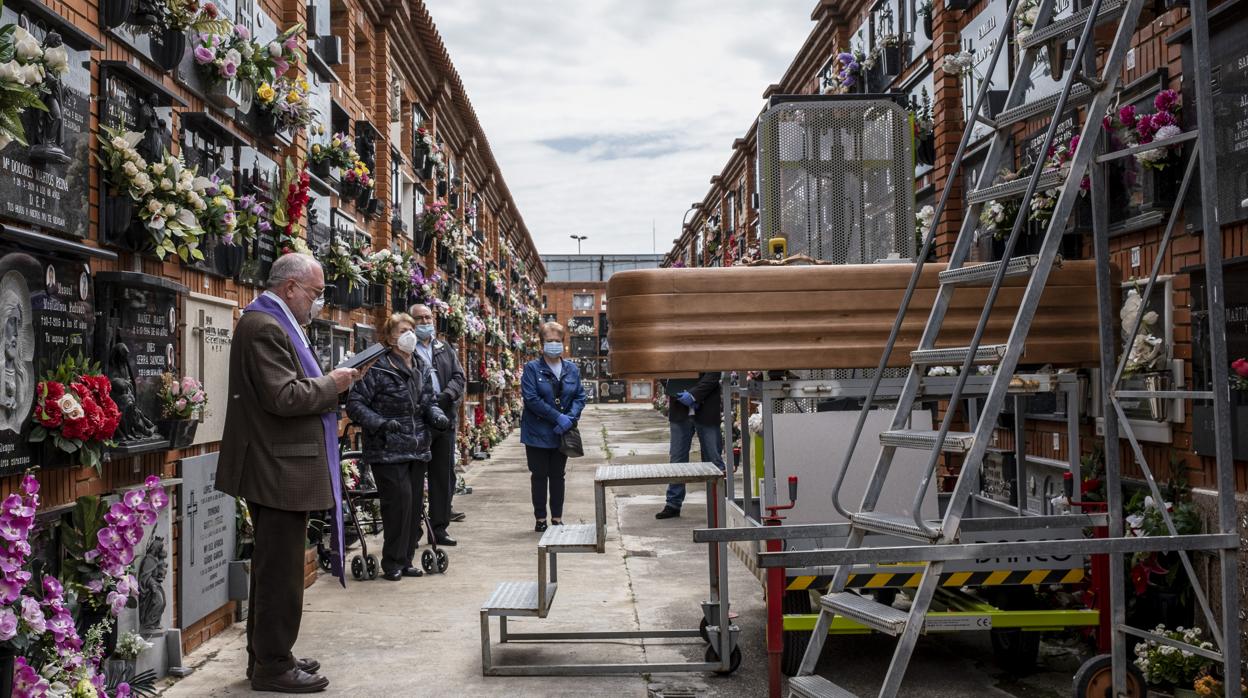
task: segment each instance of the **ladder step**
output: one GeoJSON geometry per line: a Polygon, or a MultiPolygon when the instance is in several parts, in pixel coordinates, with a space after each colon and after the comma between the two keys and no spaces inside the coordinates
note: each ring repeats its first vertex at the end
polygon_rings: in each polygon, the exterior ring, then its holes
{"type": "MultiPolygon", "coordinates": [[[[1001,112],[995,119],[998,128],[1012,125],[1041,115],[1050,116],[1056,107],[1060,92],[1032,102],[1028,102],[1001,112]]],[[[1093,94],[1086,84],[1078,83],[1072,87],[1066,103],[1067,108],[1079,106],[1091,100],[1093,94]]]]}
{"type": "Polygon", "coordinates": [[[939,521],[933,526],[934,536],[916,524],[912,517],[880,512],[859,512],[851,515],[851,522],[858,527],[876,533],[903,537],[909,539],[926,542],[935,542],[941,536],[941,527],[939,521]]]}
{"type": "Polygon", "coordinates": [[[597,527],[593,524],[550,526],[540,539],[538,546],[540,552],[561,553],[588,552],[597,552],[597,527]]]}
{"type": "MultiPolygon", "coordinates": [[[[939,432],[935,431],[907,430],[891,430],[880,433],[880,440],[882,445],[903,448],[923,450],[929,450],[936,445],[939,432]]],[[[971,447],[974,440],[973,432],[948,432],[941,447],[942,451],[953,453],[966,453],[971,447]]]]}
{"type": "MultiPolygon", "coordinates": [[[[970,192],[968,202],[972,204],[979,204],[994,200],[1021,198],[1025,194],[1029,180],[1029,176],[1024,176],[1017,179],[970,192]]],[[[1061,170],[1052,170],[1041,174],[1036,191],[1042,191],[1060,186],[1066,177],[1061,170]]]]}
{"type": "Polygon", "coordinates": [[[1146,399],[1176,399],[1209,400],[1215,399],[1213,391],[1158,390],[1119,390],[1115,392],[1115,398],[1146,399]]]}
{"type": "Polygon", "coordinates": [[[832,683],[823,677],[815,675],[807,675],[805,676],[796,676],[789,679],[790,698],[857,698],[856,695],[832,683]]]}
{"type": "Polygon", "coordinates": [[[684,483],[705,482],[722,478],[724,473],[715,464],[706,462],[672,463],[609,465],[599,466],[595,473],[595,484],[605,487],[665,483],[684,483]]]}
{"type": "MultiPolygon", "coordinates": [[[[991,282],[1003,262],[999,260],[986,263],[960,267],[953,269],[948,269],[939,273],[939,280],[942,284],[959,285],[967,285],[991,282]]],[[[1018,276],[1030,274],[1039,261],[1039,255],[1027,255],[1010,259],[1005,272],[1006,277],[1018,276]]]]}
{"type": "MultiPolygon", "coordinates": [[[[969,347],[949,347],[911,351],[911,359],[914,364],[925,365],[943,365],[947,364],[962,365],[970,351],[969,347]]],[[[1008,344],[997,344],[993,345],[982,345],[975,350],[973,364],[992,364],[1000,362],[1005,355],[1008,348],[1008,344]]]]}
{"type": "MultiPolygon", "coordinates": [[[[1078,38],[1088,20],[1091,11],[1090,7],[1074,13],[1070,16],[1054,22],[1030,33],[1019,42],[1020,48],[1027,49],[1036,47],[1053,40],[1061,41],[1078,38]]],[[[1117,20],[1124,12],[1127,6],[1126,0],[1104,0],[1094,22],[1098,25],[1117,20]]]]}
{"type": "MultiPolygon", "coordinates": [[[[482,611],[488,611],[490,615],[506,616],[539,615],[543,610],[539,608],[538,583],[529,581],[509,581],[499,583],[489,598],[482,606],[482,611]]],[[[557,587],[557,583],[547,583],[546,588],[547,606],[553,601],[557,587]]]]}
{"type": "Polygon", "coordinates": [[[878,602],[873,599],[862,596],[852,592],[835,592],[822,597],[821,604],[824,608],[886,634],[895,636],[901,633],[907,622],[909,613],[878,602]]]}

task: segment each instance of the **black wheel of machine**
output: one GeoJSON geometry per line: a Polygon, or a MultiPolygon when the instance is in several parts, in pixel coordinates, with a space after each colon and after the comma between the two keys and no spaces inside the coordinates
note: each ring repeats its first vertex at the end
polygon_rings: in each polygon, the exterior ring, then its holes
{"type": "MultiPolygon", "coordinates": [[[[1082,665],[1075,675],[1073,685],[1075,698],[1108,698],[1113,695],[1112,674],[1112,657],[1108,655],[1099,655],[1090,659],[1082,665]]],[[[1127,691],[1126,695],[1130,698],[1144,698],[1148,695],[1146,682],[1140,670],[1131,663],[1127,661],[1127,691]]]]}
{"type": "Polygon", "coordinates": [[[421,566],[426,573],[431,573],[434,571],[435,561],[435,557],[433,551],[429,549],[427,549],[422,552],[421,559],[421,566]]]}
{"type": "Polygon", "coordinates": [[[445,573],[449,566],[449,555],[443,550],[439,548],[436,552],[436,568],[439,573],[445,573]]]}
{"type": "Polygon", "coordinates": [[[380,572],[380,567],[378,558],[375,555],[369,554],[366,559],[366,567],[368,579],[372,580],[377,578],[380,572]]]}
{"type": "MultiPolygon", "coordinates": [[[[731,651],[729,668],[726,673],[717,669],[716,673],[726,674],[730,674],[734,672],[739,668],[741,661],[741,648],[738,646],[731,651]]],[[[716,662],[720,661],[717,647],[709,644],[704,656],[706,662],[716,662]]]]}
{"type": "Polygon", "coordinates": [[[365,576],[365,568],[363,559],[358,555],[352,557],[351,562],[351,572],[353,577],[357,580],[363,580],[365,576]]]}
{"type": "Polygon", "coordinates": [[[699,634],[704,642],[710,642],[707,619],[703,618],[699,624],[699,634]]]}
{"type": "Polygon", "coordinates": [[[318,553],[318,563],[322,570],[329,572],[332,570],[332,558],[331,553],[327,550],[320,550],[318,553]]]}
{"type": "MultiPolygon", "coordinates": [[[[781,668],[783,673],[787,676],[796,676],[803,657],[811,639],[811,631],[784,631],[783,638],[781,668]]],[[[784,615],[795,614],[811,614],[811,602],[809,592],[805,590],[785,592],[782,602],[782,607],[784,615]]]]}
{"type": "Polygon", "coordinates": [[[994,656],[999,666],[1014,676],[1021,676],[1034,671],[1038,658],[1041,632],[1026,632],[1019,629],[992,629],[990,635],[994,656]]]}

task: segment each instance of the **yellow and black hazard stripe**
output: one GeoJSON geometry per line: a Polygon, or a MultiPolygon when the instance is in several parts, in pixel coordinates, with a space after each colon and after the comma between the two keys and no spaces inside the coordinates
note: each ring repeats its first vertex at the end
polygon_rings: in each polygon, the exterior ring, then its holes
{"type": "MultiPolygon", "coordinates": [[[[941,587],[1015,585],[1052,584],[1068,584],[1083,582],[1086,576],[1083,569],[1063,570],[1006,570],[971,572],[954,572],[941,574],[941,587]]],[[[904,572],[896,573],[852,574],[847,587],[867,589],[917,587],[922,577],[921,573],[904,572]]],[[[812,589],[823,590],[831,584],[833,576],[798,576],[789,578],[786,589],[792,591],[812,589]]]]}

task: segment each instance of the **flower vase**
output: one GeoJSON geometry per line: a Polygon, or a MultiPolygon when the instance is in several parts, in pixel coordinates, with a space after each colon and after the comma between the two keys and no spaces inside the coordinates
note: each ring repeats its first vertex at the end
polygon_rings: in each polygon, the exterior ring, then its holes
{"type": "Polygon", "coordinates": [[[309,168],[312,174],[322,179],[328,179],[330,176],[330,172],[331,166],[328,160],[322,160],[318,161],[309,161],[309,168]]]}
{"type": "Polygon", "coordinates": [[[135,202],[127,195],[117,196],[108,194],[105,199],[104,216],[108,241],[115,243],[122,239],[124,232],[128,230],[135,221],[135,202]]]}
{"type": "Polygon", "coordinates": [[[131,0],[104,0],[100,5],[101,20],[105,27],[110,28],[115,28],[125,23],[129,17],[132,5],[131,0]]]}
{"type": "Polygon", "coordinates": [[[181,449],[190,446],[194,440],[199,420],[191,419],[170,419],[158,421],[159,432],[170,442],[170,449],[181,449]]]}
{"type": "Polygon", "coordinates": [[[244,80],[236,80],[239,86],[239,98],[238,109],[241,114],[247,114],[251,112],[254,103],[255,93],[255,87],[251,82],[244,80]]]}
{"type": "Polygon", "coordinates": [[[230,278],[236,278],[240,272],[245,258],[245,248],[241,245],[221,243],[214,248],[214,265],[217,272],[223,276],[230,278]]]}
{"type": "Polygon", "coordinates": [[[356,206],[362,211],[366,209],[374,191],[370,188],[362,188],[356,199],[356,206]]]}
{"type": "MultiPolygon", "coordinates": [[[[261,108],[257,114],[256,121],[258,129],[261,135],[271,137],[275,137],[283,130],[279,122],[277,113],[274,110],[261,108]]],[[[316,174],[315,167],[312,174],[316,174]]],[[[325,163],[327,169],[328,163],[325,163]]]]}
{"type": "Polygon", "coordinates": [[[165,71],[170,71],[178,67],[186,53],[187,47],[187,36],[185,32],[171,29],[166,29],[152,34],[150,40],[151,57],[158,67],[165,71]]]}
{"type": "Polygon", "coordinates": [[[217,106],[224,109],[240,107],[243,98],[240,80],[228,80],[215,82],[208,91],[207,96],[210,101],[217,106]]]}
{"type": "Polygon", "coordinates": [[[933,38],[933,19],[932,14],[929,12],[923,16],[923,28],[927,39],[930,40],[933,38]]]}
{"type": "Polygon", "coordinates": [[[386,302],[385,298],[386,294],[386,287],[384,284],[372,283],[368,285],[368,302],[365,304],[374,307],[384,307],[386,302]]]}
{"type": "Polygon", "coordinates": [[[436,186],[437,196],[441,198],[446,196],[449,190],[449,183],[444,179],[439,181],[438,181],[436,186]]]}
{"type": "Polygon", "coordinates": [[[340,202],[344,203],[349,200],[353,200],[358,198],[361,192],[362,188],[358,183],[353,181],[343,180],[339,186],[340,202]]]}
{"type": "Polygon", "coordinates": [[[352,289],[352,285],[347,277],[339,277],[334,280],[332,284],[335,288],[335,303],[341,307],[347,307],[350,303],[350,297],[352,289]]]}
{"type": "Polygon", "coordinates": [[[110,618],[110,611],[107,605],[99,609],[92,608],[90,603],[83,603],[80,607],[75,623],[79,637],[86,637],[89,630],[107,619],[111,620],[109,630],[102,638],[101,646],[103,651],[102,656],[110,656],[115,652],[118,639],[118,630],[116,620],[110,618]]]}
{"type": "Polygon", "coordinates": [[[434,178],[435,170],[435,164],[431,161],[427,161],[424,167],[421,175],[423,180],[429,180],[434,178]]]}
{"type": "Polygon", "coordinates": [[[928,166],[934,166],[935,158],[935,140],[934,134],[917,138],[915,144],[915,157],[917,165],[928,166]]]}
{"type": "Polygon", "coordinates": [[[357,285],[351,289],[347,297],[347,302],[346,307],[351,310],[362,308],[364,304],[365,289],[361,286],[357,285]]]}
{"type": "Polygon", "coordinates": [[[11,698],[14,678],[14,669],[17,652],[13,647],[0,647],[0,698],[11,698]]]}
{"type": "MultiPolygon", "coordinates": [[[[882,48],[878,61],[883,75],[886,82],[901,74],[903,67],[902,54],[900,46],[886,46],[882,48]]],[[[881,84],[881,92],[885,85],[881,84]]]]}

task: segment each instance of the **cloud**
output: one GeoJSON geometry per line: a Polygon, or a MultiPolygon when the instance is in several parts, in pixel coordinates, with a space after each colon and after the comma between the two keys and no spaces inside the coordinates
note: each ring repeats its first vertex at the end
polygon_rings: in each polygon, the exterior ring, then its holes
{"type": "Polygon", "coordinates": [[[526,2],[503,0],[428,0],[428,5],[472,100],[505,178],[541,254],[576,252],[570,234],[588,235],[582,247],[586,253],[648,253],[652,250],[651,229],[656,228],[654,250],[666,252],[691,201],[700,201],[730,155],[732,140],[743,135],[763,105],[761,94],[767,85],[778,80],[810,31],[810,0],[784,0],[763,4],[750,0],[549,0],[526,2]]]}

